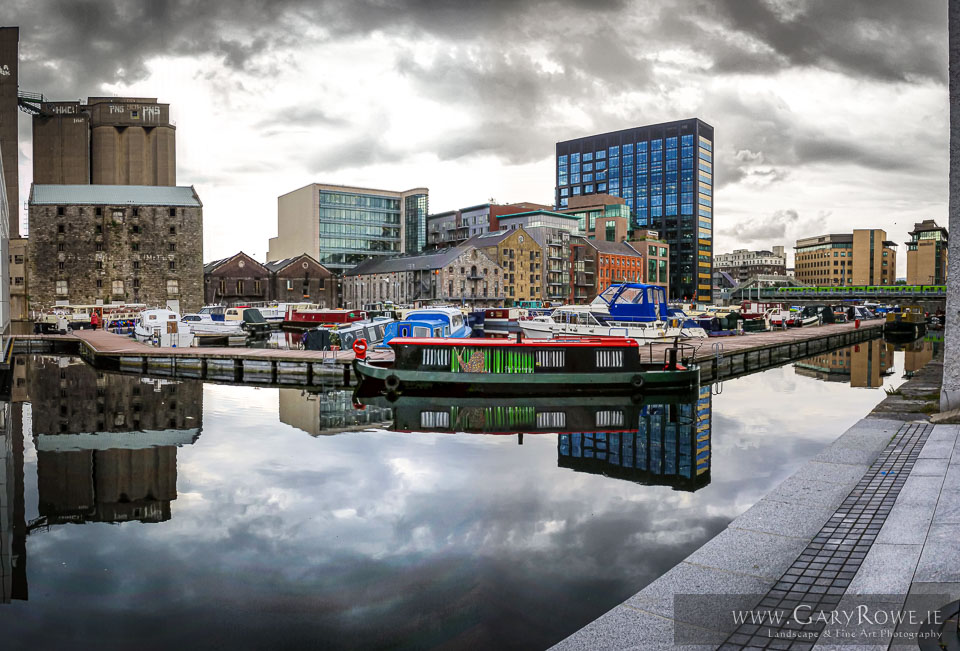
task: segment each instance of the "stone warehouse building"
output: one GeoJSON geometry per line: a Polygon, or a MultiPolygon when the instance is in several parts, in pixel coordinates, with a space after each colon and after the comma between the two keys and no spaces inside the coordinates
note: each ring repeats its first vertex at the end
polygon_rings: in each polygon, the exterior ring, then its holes
{"type": "Polygon", "coordinates": [[[308,302],[331,308],[337,306],[337,284],[333,274],[309,255],[304,254],[279,261],[262,264],[243,252],[239,252],[233,256],[208,263],[204,267],[204,304],[240,305],[268,301],[285,302],[308,302]]]}
{"type": "Polygon", "coordinates": [[[415,304],[433,301],[446,301],[477,306],[502,304],[504,300],[504,275],[499,265],[484,252],[471,245],[465,244],[421,255],[381,259],[372,258],[344,274],[342,282],[343,305],[347,308],[359,308],[366,304],[384,301],[415,304]]]}
{"type": "Polygon", "coordinates": [[[162,306],[170,304],[181,312],[198,310],[203,304],[202,204],[193,187],[134,186],[126,185],[33,185],[28,206],[29,234],[28,272],[30,307],[37,312],[59,303],[80,304],[123,302],[162,306]]]}
{"type": "Polygon", "coordinates": [[[506,298],[513,301],[530,300],[539,300],[544,298],[544,276],[542,266],[543,252],[539,243],[521,227],[514,229],[496,231],[475,236],[465,244],[475,246],[500,265],[503,279],[502,284],[506,298]]]}

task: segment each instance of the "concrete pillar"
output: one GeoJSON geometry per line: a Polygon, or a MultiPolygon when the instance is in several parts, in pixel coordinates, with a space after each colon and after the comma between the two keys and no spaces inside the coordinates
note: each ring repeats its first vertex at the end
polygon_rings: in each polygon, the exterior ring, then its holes
{"type": "MultiPolygon", "coordinates": [[[[960,0],[948,0],[949,63],[949,108],[950,112],[949,197],[949,232],[960,233],[960,0]]],[[[940,404],[941,411],[945,411],[960,408],[960,237],[953,237],[949,243],[943,381],[940,404]]]]}

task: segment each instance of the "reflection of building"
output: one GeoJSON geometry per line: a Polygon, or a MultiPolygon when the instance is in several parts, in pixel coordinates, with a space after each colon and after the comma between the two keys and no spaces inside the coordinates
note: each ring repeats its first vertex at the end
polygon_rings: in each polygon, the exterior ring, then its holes
{"type": "Polygon", "coordinates": [[[26,561],[23,460],[23,439],[21,430],[14,421],[20,415],[22,406],[4,402],[0,404],[0,603],[9,603],[12,599],[27,600],[26,561]]]}
{"type": "Polygon", "coordinates": [[[905,375],[911,375],[920,369],[940,354],[940,349],[943,343],[943,336],[942,332],[933,332],[926,335],[923,339],[907,344],[903,347],[904,353],[904,369],[905,375]]]}
{"type": "Polygon", "coordinates": [[[172,382],[101,373],[76,358],[31,357],[28,373],[29,398],[33,408],[33,432],[36,448],[40,515],[46,525],[68,522],[121,522],[131,520],[158,522],[170,519],[170,502],[176,499],[176,447],[194,442],[200,434],[202,414],[202,385],[194,381],[172,382]]]}
{"type": "Polygon", "coordinates": [[[794,367],[797,374],[825,381],[838,382],[849,382],[851,387],[874,388],[882,386],[884,378],[893,372],[893,347],[879,338],[843,349],[815,356],[796,363],[794,367]]]}
{"type": "Polygon", "coordinates": [[[387,407],[368,406],[362,410],[355,409],[352,400],[352,392],[339,390],[322,393],[315,393],[294,389],[279,389],[279,414],[281,422],[301,430],[313,436],[338,434],[351,428],[363,428],[391,420],[391,409],[387,407]]]}
{"type": "MultiPolygon", "coordinates": [[[[637,430],[606,431],[560,434],[558,440],[558,465],[580,471],[626,479],[644,484],[665,485],[684,490],[696,490],[709,483],[711,451],[711,397],[710,386],[700,388],[694,402],[671,404],[647,404],[640,410],[637,430]]],[[[613,429],[622,423],[607,423],[613,429]]]]}

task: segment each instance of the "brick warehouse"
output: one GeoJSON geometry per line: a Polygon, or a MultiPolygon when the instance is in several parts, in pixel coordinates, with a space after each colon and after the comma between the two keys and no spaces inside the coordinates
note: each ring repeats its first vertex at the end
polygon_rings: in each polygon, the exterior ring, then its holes
{"type": "Polygon", "coordinates": [[[29,299],[31,310],[40,311],[58,303],[81,304],[123,302],[162,306],[171,303],[179,311],[195,311],[203,305],[203,283],[202,204],[193,187],[77,185],[33,185],[28,209],[29,231],[29,299]]]}

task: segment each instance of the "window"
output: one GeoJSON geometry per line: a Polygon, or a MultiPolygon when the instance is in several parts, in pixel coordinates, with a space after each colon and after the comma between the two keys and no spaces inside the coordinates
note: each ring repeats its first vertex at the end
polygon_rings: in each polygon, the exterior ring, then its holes
{"type": "Polygon", "coordinates": [[[139,225],[136,225],[132,226],[131,231],[134,234],[139,234],[141,233],[141,229],[139,225]]]}
{"type": "Polygon", "coordinates": [[[286,283],[286,288],[288,291],[292,291],[293,288],[293,284],[291,280],[287,280],[286,283]]]}
{"type": "Polygon", "coordinates": [[[63,224],[58,224],[58,233],[65,233],[65,225],[63,224]]]}
{"type": "Polygon", "coordinates": [[[62,216],[65,214],[65,210],[63,206],[58,206],[57,209],[57,214],[58,216],[62,216]]]}
{"type": "Polygon", "coordinates": [[[134,252],[139,252],[140,248],[139,242],[135,242],[131,244],[131,250],[134,252]]]}
{"type": "Polygon", "coordinates": [[[179,295],[179,287],[178,280],[174,279],[166,280],[167,292],[168,295],[179,295]]]}
{"type": "Polygon", "coordinates": [[[169,211],[169,216],[174,217],[176,216],[176,208],[170,208],[169,211]]]}
{"type": "Polygon", "coordinates": [[[98,216],[102,216],[102,208],[98,207],[95,210],[95,215],[98,216]]]}
{"type": "Polygon", "coordinates": [[[98,224],[95,228],[95,232],[98,234],[102,234],[103,230],[102,224],[98,224]]]}
{"type": "Polygon", "coordinates": [[[56,293],[59,295],[66,295],[68,292],[68,280],[57,280],[56,283],[56,293]]]}
{"type": "Polygon", "coordinates": [[[168,251],[171,252],[175,252],[176,250],[176,244],[172,242],[168,244],[168,251]]]}
{"type": "MultiPolygon", "coordinates": [[[[256,294],[260,294],[261,292],[261,281],[259,280],[255,280],[254,283],[254,293],[256,294]]],[[[172,271],[175,267],[173,262],[171,260],[171,269],[172,271]]]]}
{"type": "Polygon", "coordinates": [[[133,269],[135,270],[139,270],[140,268],[140,262],[139,260],[135,260],[134,262],[133,260],[133,269]]]}
{"type": "MultiPolygon", "coordinates": [[[[168,263],[168,268],[171,272],[176,270],[176,262],[172,260],[171,259],[168,263]]],[[[257,291],[259,292],[259,288],[257,291]]],[[[259,285],[259,280],[258,283],[259,285]]]]}
{"type": "Polygon", "coordinates": [[[244,281],[242,280],[238,280],[236,284],[236,288],[237,294],[243,295],[244,291],[244,281]]]}
{"type": "Polygon", "coordinates": [[[99,242],[95,243],[95,249],[98,253],[103,251],[103,243],[99,242]]]}
{"type": "Polygon", "coordinates": [[[96,282],[96,287],[99,289],[103,288],[102,287],[102,279],[97,279],[96,282]]]}
{"type": "Polygon", "coordinates": [[[169,229],[169,234],[174,235],[176,234],[176,226],[170,226],[169,229]]]}
{"type": "Polygon", "coordinates": [[[132,216],[137,217],[139,216],[139,208],[135,207],[132,210],[132,216]]]}
{"type": "Polygon", "coordinates": [[[58,271],[62,273],[64,270],[64,262],[58,262],[58,271]]]}
{"type": "Polygon", "coordinates": [[[101,260],[97,260],[95,264],[96,268],[96,269],[101,270],[103,269],[103,263],[101,260]]]}
{"type": "Polygon", "coordinates": [[[219,282],[219,291],[220,295],[224,295],[226,290],[225,287],[225,280],[221,279],[219,282]]]}
{"type": "Polygon", "coordinates": [[[133,288],[136,292],[140,287],[140,279],[138,278],[134,278],[132,282],[133,286],[133,288]]]}
{"type": "Polygon", "coordinates": [[[64,252],[65,250],[65,245],[62,241],[60,244],[59,242],[57,246],[58,248],[58,252],[64,252]]]}

